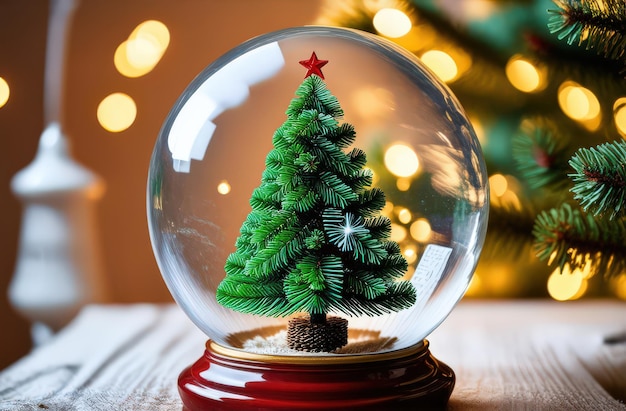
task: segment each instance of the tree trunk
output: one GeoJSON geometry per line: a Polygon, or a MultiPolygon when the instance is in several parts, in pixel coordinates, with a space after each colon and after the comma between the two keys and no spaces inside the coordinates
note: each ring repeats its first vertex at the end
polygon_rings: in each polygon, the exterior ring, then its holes
{"type": "Polygon", "coordinates": [[[346,345],[348,341],[348,321],[342,318],[332,316],[327,318],[325,314],[296,317],[289,320],[287,334],[287,341],[289,348],[301,351],[314,352],[330,352],[346,345]]]}

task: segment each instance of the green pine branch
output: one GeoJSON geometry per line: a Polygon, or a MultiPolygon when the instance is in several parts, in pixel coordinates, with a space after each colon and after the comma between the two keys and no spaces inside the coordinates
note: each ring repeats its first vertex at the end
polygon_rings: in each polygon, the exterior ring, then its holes
{"type": "Polygon", "coordinates": [[[578,150],[569,163],[576,172],[569,175],[575,185],[571,190],[574,194],[574,198],[579,201],[584,210],[591,212],[596,216],[606,214],[611,219],[626,216],[626,141],[616,141],[589,148],[582,148],[578,150]]]}
{"type": "Polygon", "coordinates": [[[560,40],[564,40],[571,45],[575,44],[579,46],[585,45],[586,49],[595,49],[598,54],[610,59],[624,61],[626,46],[626,3],[622,0],[606,0],[602,1],[590,0],[555,0],[559,10],[549,10],[553,15],[550,20],[548,27],[553,34],[557,34],[560,40]]]}
{"type": "Polygon", "coordinates": [[[566,172],[569,171],[568,162],[571,152],[566,141],[558,132],[556,127],[551,123],[542,119],[526,120],[512,142],[512,155],[521,176],[531,189],[535,189],[547,187],[552,188],[562,188],[569,183],[566,177],[566,172]]]}
{"type": "Polygon", "coordinates": [[[582,269],[590,262],[593,273],[601,273],[607,277],[620,275],[626,270],[626,261],[623,257],[626,253],[626,220],[620,219],[611,221],[607,219],[599,219],[573,208],[566,203],[557,208],[541,212],[538,216],[533,229],[535,240],[534,247],[540,260],[545,261],[550,265],[563,269],[568,266],[572,269],[582,269]]]}

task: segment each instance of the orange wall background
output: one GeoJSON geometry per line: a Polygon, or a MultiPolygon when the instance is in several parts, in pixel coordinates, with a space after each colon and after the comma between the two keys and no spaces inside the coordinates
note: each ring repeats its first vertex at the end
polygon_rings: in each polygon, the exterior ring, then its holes
{"type": "MultiPolygon", "coordinates": [[[[102,178],[106,185],[106,193],[97,206],[99,240],[111,301],[119,303],[148,302],[172,302],[171,297],[162,280],[153,256],[146,223],[145,192],[148,165],[157,134],[172,105],[187,85],[203,68],[225,52],[251,37],[282,28],[312,24],[320,11],[321,1],[265,0],[212,0],[132,0],[82,1],[76,11],[71,29],[67,63],[63,128],[70,140],[73,157],[102,178]],[[150,19],[160,20],[169,27],[171,38],[169,47],[157,67],[146,76],[130,79],[119,74],[113,64],[113,52],[140,22],[150,19]],[[137,118],[130,128],[120,133],[110,133],[101,128],[96,117],[96,108],[103,98],[114,91],[131,95],[137,104],[137,118]]],[[[7,299],[7,291],[14,271],[22,207],[10,190],[11,177],[32,161],[43,126],[43,84],[45,47],[48,17],[48,2],[41,0],[1,0],[0,5],[0,74],[10,85],[11,95],[6,105],[0,109],[0,137],[3,147],[0,157],[0,306],[0,325],[4,336],[0,353],[0,370],[31,350],[28,323],[13,311],[7,299]]]]}

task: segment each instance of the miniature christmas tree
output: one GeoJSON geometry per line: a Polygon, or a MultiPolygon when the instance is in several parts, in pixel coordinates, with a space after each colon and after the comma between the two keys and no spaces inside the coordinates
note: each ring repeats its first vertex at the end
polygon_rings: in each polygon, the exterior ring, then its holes
{"type": "Polygon", "coordinates": [[[242,225],[236,244],[236,251],[228,257],[225,266],[226,276],[217,289],[217,302],[239,312],[278,317],[301,313],[309,314],[290,319],[287,339],[290,348],[305,351],[331,351],[347,344],[347,320],[327,314],[339,311],[349,316],[373,316],[400,311],[413,305],[416,298],[414,286],[409,282],[397,280],[406,272],[407,264],[397,243],[388,240],[391,229],[390,220],[380,214],[385,202],[384,192],[371,186],[373,173],[365,167],[366,154],[357,148],[344,152],[355,140],[353,125],[337,123],[343,112],[338,101],[327,88],[320,68],[328,62],[320,59],[313,53],[310,59],[299,62],[309,70],[287,110],[287,121],[276,130],[273,139],[274,148],[268,155],[260,186],[254,190],[250,202],[252,210],[242,225]]]}

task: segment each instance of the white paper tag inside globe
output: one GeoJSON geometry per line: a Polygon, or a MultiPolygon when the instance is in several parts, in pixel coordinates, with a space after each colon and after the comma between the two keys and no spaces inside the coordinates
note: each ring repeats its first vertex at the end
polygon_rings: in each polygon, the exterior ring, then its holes
{"type": "Polygon", "coordinates": [[[429,244],[426,248],[410,281],[414,286],[416,290],[416,297],[417,304],[425,304],[428,297],[430,296],[437,285],[446,267],[447,263],[453,248],[433,244],[429,244]]]}

